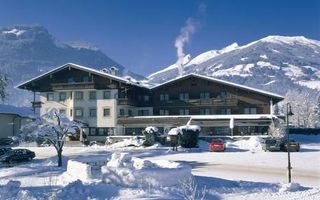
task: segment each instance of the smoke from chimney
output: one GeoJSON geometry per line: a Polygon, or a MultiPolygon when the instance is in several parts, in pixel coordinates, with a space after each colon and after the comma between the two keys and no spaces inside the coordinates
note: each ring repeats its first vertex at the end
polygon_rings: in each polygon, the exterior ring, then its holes
{"type": "Polygon", "coordinates": [[[183,65],[184,58],[185,54],[183,48],[185,43],[189,42],[191,36],[195,31],[195,24],[192,18],[188,18],[186,22],[186,24],[180,31],[180,35],[176,38],[175,42],[175,46],[177,50],[177,56],[178,60],[177,60],[176,64],[178,67],[179,76],[182,76],[184,72],[183,65]]]}

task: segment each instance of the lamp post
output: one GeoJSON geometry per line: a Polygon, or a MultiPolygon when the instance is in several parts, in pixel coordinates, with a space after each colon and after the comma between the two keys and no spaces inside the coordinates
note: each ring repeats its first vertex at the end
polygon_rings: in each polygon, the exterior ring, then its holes
{"type": "Polygon", "coordinates": [[[291,170],[290,153],[289,132],[289,116],[295,115],[292,112],[291,108],[291,104],[289,103],[287,103],[286,117],[287,127],[287,131],[286,129],[287,135],[287,147],[288,163],[288,182],[291,183],[291,170]]]}

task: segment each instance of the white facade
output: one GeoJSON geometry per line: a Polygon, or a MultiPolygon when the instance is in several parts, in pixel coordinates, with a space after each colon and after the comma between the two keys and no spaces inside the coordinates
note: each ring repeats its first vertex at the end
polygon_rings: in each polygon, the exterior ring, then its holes
{"type": "Polygon", "coordinates": [[[153,115],[153,107],[137,107],[125,105],[118,105],[117,103],[118,89],[105,90],[83,89],[81,90],[64,90],[52,92],[40,92],[40,100],[42,104],[40,111],[40,115],[45,114],[50,108],[56,108],[61,112],[65,113],[68,118],[73,121],[77,121],[86,124],[84,131],[88,136],[90,140],[105,140],[106,135],[121,135],[125,133],[122,126],[117,124],[117,118],[119,117],[138,116],[144,114],[153,115]],[[108,93],[106,98],[104,93],[108,93]]]}

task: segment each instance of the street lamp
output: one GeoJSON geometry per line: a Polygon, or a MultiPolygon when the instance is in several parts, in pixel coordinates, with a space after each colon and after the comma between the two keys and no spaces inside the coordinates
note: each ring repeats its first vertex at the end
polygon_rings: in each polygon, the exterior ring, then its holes
{"type": "Polygon", "coordinates": [[[295,115],[292,112],[291,108],[291,104],[289,103],[287,103],[286,117],[287,127],[286,134],[287,132],[287,146],[288,162],[288,182],[291,183],[291,168],[290,155],[290,151],[289,146],[290,148],[289,137],[289,116],[295,115]]]}

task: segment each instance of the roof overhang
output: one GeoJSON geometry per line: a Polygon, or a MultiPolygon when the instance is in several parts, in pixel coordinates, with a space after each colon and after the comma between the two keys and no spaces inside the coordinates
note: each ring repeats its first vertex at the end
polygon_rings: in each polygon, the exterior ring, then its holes
{"type": "Polygon", "coordinates": [[[122,83],[134,85],[136,86],[145,88],[144,86],[130,82],[130,81],[120,77],[103,72],[87,67],[72,63],[67,63],[63,65],[53,69],[36,77],[35,77],[16,86],[15,87],[15,88],[31,90],[33,89],[27,89],[29,85],[34,83],[34,82],[46,77],[50,76],[50,75],[60,71],[67,68],[72,68],[80,70],[103,77],[108,78],[112,80],[118,81],[122,83]]]}
{"type": "Polygon", "coordinates": [[[267,96],[278,101],[282,101],[284,98],[283,96],[270,92],[246,86],[239,84],[233,83],[231,82],[218,79],[202,75],[192,73],[187,75],[181,76],[163,83],[155,86],[150,88],[152,89],[151,90],[166,86],[175,82],[179,80],[186,79],[190,77],[194,77],[210,81],[221,84],[237,88],[249,91],[255,93],[261,94],[262,95],[267,96]]]}

